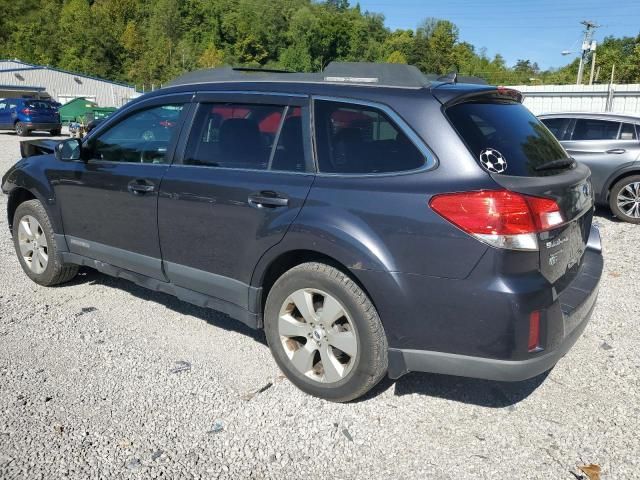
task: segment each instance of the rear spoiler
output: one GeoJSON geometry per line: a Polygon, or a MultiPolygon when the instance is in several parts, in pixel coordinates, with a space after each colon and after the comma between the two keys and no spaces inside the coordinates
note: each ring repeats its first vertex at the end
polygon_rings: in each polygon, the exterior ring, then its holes
{"type": "Polygon", "coordinates": [[[477,100],[492,100],[498,102],[513,102],[522,103],[524,97],[522,93],[512,88],[488,86],[484,87],[476,85],[459,85],[443,84],[433,87],[431,90],[432,94],[446,107],[465,102],[477,100]]]}
{"type": "Polygon", "coordinates": [[[54,149],[57,144],[60,143],[60,140],[54,140],[41,139],[37,140],[29,140],[20,142],[20,149],[21,157],[24,158],[41,155],[45,155],[54,153],[54,149]]]}

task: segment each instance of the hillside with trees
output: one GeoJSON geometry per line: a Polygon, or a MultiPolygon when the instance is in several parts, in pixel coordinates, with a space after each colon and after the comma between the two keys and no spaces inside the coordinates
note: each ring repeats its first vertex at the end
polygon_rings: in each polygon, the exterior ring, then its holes
{"type": "MultiPolygon", "coordinates": [[[[144,86],[159,85],[186,71],[225,64],[288,69],[299,71],[318,71],[332,60],[408,63],[416,65],[425,72],[445,74],[452,71],[481,77],[493,84],[574,83],[578,68],[578,60],[558,70],[541,71],[533,59],[522,59],[509,66],[499,54],[491,57],[482,49],[463,41],[455,24],[445,20],[427,18],[414,30],[391,30],[385,26],[383,15],[362,10],[358,5],[350,6],[348,0],[329,0],[325,2],[305,0],[59,0],[0,0],[0,58],[17,58],[27,62],[52,66],[144,86]]],[[[640,34],[636,37],[606,38],[598,47],[599,82],[608,83],[611,66],[616,64],[616,81],[620,83],[640,83],[640,34]]]]}

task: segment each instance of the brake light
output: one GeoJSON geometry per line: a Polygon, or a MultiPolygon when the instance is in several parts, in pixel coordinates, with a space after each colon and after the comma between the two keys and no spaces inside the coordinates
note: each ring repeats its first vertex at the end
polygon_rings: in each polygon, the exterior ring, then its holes
{"type": "Polygon", "coordinates": [[[431,208],[438,214],[464,231],[493,246],[501,248],[524,250],[538,250],[537,233],[554,228],[565,221],[555,200],[525,195],[505,190],[488,190],[435,195],[430,202],[431,208]]]}
{"type": "Polygon", "coordinates": [[[23,113],[26,115],[30,115],[36,112],[33,111],[35,110],[28,109],[30,108],[26,108],[22,110],[22,114],[23,113]]]}
{"type": "Polygon", "coordinates": [[[529,336],[528,343],[528,352],[534,352],[540,349],[540,311],[535,311],[530,314],[529,336]]]}

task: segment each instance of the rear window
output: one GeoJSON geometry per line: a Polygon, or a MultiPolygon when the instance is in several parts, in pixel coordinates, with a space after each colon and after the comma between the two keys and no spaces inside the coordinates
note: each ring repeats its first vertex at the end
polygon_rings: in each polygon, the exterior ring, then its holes
{"type": "Polygon", "coordinates": [[[577,119],[571,139],[574,140],[613,140],[617,139],[618,134],[620,127],[620,122],[616,122],[593,119],[577,119]]]}
{"type": "Polygon", "coordinates": [[[25,101],[25,106],[32,109],[43,110],[48,110],[53,108],[52,104],[48,102],[42,101],[27,101],[26,103],[25,101]]]}
{"type": "Polygon", "coordinates": [[[621,128],[620,133],[619,139],[622,140],[636,140],[637,138],[636,130],[634,125],[632,124],[624,123],[621,128]]]}
{"type": "Polygon", "coordinates": [[[446,110],[447,115],[456,130],[480,165],[489,172],[515,176],[544,176],[557,174],[573,167],[573,163],[554,135],[525,107],[521,103],[477,101],[453,105],[446,110]]]}

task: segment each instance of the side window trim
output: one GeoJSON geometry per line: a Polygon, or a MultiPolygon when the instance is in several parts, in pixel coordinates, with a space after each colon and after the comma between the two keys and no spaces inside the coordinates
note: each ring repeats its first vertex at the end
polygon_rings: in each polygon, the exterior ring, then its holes
{"type": "Polygon", "coordinates": [[[269,157],[266,170],[268,171],[272,171],[272,166],[275,155],[279,142],[283,127],[288,114],[290,109],[289,105],[286,105],[281,115],[281,116],[276,134],[274,138],[269,157]]]}
{"type": "Polygon", "coordinates": [[[415,132],[403,118],[387,105],[381,103],[349,98],[319,95],[312,95],[312,100],[311,111],[316,112],[315,101],[323,101],[367,107],[379,110],[386,114],[393,122],[396,127],[403,133],[420,152],[425,158],[424,165],[416,169],[404,171],[372,173],[350,173],[328,172],[321,172],[318,164],[315,125],[315,112],[311,115],[313,125],[312,130],[312,134],[314,149],[314,163],[317,175],[337,177],[359,177],[382,176],[392,176],[410,174],[419,171],[428,171],[437,167],[438,163],[436,157],[427,146],[420,136],[415,132]]]}

